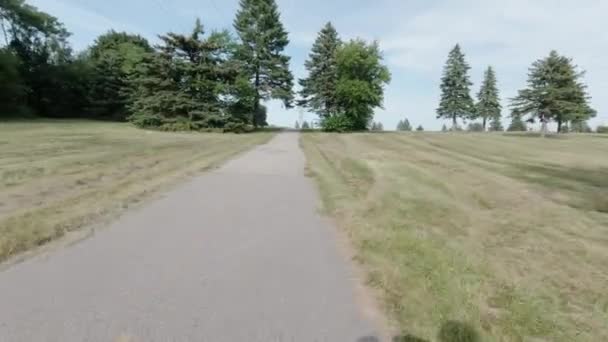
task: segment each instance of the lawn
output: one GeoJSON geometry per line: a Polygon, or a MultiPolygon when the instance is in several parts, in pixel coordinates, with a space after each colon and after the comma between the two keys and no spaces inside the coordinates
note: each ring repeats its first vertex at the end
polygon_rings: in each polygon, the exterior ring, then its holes
{"type": "Polygon", "coordinates": [[[67,232],[113,217],[134,204],[189,177],[215,166],[234,155],[270,139],[271,133],[259,133],[243,135],[224,134],[167,133],[138,130],[127,124],[86,121],[34,121],[30,122],[0,122],[0,261],[20,252],[30,249],[62,236],[67,232]]]}
{"type": "Polygon", "coordinates": [[[457,321],[475,331],[483,341],[608,341],[608,139],[598,135],[568,135],[547,139],[497,134],[459,134],[441,133],[329,134],[303,133],[301,142],[309,162],[309,173],[317,180],[323,199],[324,209],[350,237],[356,250],[356,258],[367,272],[369,284],[382,294],[382,303],[394,325],[402,335],[435,341],[440,330],[457,321]]]}

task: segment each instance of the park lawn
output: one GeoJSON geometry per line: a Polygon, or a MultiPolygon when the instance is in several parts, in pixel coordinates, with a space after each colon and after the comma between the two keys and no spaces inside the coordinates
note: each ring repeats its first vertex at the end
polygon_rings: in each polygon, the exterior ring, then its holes
{"type": "Polygon", "coordinates": [[[215,166],[238,153],[270,140],[272,133],[259,133],[240,135],[226,134],[169,133],[139,130],[127,124],[86,121],[48,121],[0,122],[0,261],[62,236],[67,232],[110,218],[143,199],[178,182],[215,166]]]}
{"type": "Polygon", "coordinates": [[[308,171],[317,180],[323,200],[324,209],[350,237],[356,250],[356,258],[367,272],[369,285],[380,290],[383,306],[396,329],[404,336],[436,341],[440,327],[455,321],[476,331],[483,341],[608,341],[608,139],[599,135],[567,135],[545,139],[518,135],[438,133],[330,134],[311,133],[302,135],[301,143],[308,159],[308,171]]]}

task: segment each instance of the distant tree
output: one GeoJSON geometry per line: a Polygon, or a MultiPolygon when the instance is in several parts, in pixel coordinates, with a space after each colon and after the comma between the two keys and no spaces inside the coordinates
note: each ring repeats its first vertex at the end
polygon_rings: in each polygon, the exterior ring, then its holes
{"type": "Polygon", "coordinates": [[[448,129],[446,125],[444,123],[441,130],[443,132],[448,132],[448,129]]]}
{"type": "Polygon", "coordinates": [[[382,64],[382,55],[376,42],[369,44],[362,40],[352,40],[339,48],[336,56],[338,80],[336,90],[336,102],[341,120],[347,123],[350,130],[365,130],[373,116],[374,108],[381,107],[384,97],[384,87],[390,80],[390,73],[387,67],[382,64]]]}
{"type": "Polygon", "coordinates": [[[568,121],[585,120],[596,115],[596,111],[590,107],[588,102],[590,98],[586,91],[587,86],[580,81],[584,73],[578,72],[576,67],[569,58],[561,56],[555,51],[551,51],[549,56],[533,63],[528,74],[527,88],[520,90],[516,97],[512,99],[512,107],[518,114],[529,115],[531,119],[538,118],[541,123],[541,131],[544,136],[547,130],[547,123],[552,120],[556,121],[558,125],[558,132],[561,132],[562,125],[568,121]]]}
{"type": "Polygon", "coordinates": [[[338,50],[342,43],[336,30],[329,21],[319,33],[313,45],[308,59],[305,63],[305,67],[308,72],[308,77],[304,79],[300,79],[301,90],[299,93],[301,99],[298,104],[318,114],[322,121],[332,115],[337,114],[337,106],[336,91],[338,78],[337,63],[336,59],[338,50]]]}
{"type": "Polygon", "coordinates": [[[376,122],[372,122],[370,126],[370,130],[373,131],[375,131],[377,129],[376,122]]]}
{"type": "Polygon", "coordinates": [[[242,63],[243,67],[242,71],[253,88],[253,98],[250,102],[252,106],[251,110],[254,114],[252,121],[253,126],[267,126],[265,111],[259,111],[260,101],[271,99],[278,99],[283,101],[286,107],[290,107],[293,99],[293,76],[289,69],[290,57],[283,53],[289,42],[288,35],[280,19],[279,11],[275,0],[241,0],[239,9],[234,20],[234,27],[240,40],[236,55],[236,59],[242,63]]]}
{"type": "Polygon", "coordinates": [[[295,121],[295,125],[294,126],[296,130],[299,130],[300,129],[300,125],[298,121],[295,121]]]}
{"type": "Polygon", "coordinates": [[[306,121],[303,121],[301,128],[304,129],[311,129],[311,128],[310,124],[306,121]]]}
{"type": "Polygon", "coordinates": [[[526,123],[522,120],[521,115],[519,115],[519,114],[515,112],[511,114],[512,121],[507,129],[507,131],[527,131],[527,127],[526,123]]]}
{"type": "Polygon", "coordinates": [[[416,129],[416,131],[424,131],[424,129],[422,125],[419,125],[416,129]]]}
{"type": "Polygon", "coordinates": [[[608,126],[603,125],[599,125],[598,127],[597,125],[596,132],[599,133],[603,134],[608,133],[608,126]]]}
{"type": "Polygon", "coordinates": [[[489,120],[493,120],[496,122],[500,122],[501,112],[501,107],[495,73],[492,67],[488,67],[484,74],[484,78],[477,96],[478,100],[476,104],[474,117],[482,119],[483,132],[486,130],[486,122],[489,120]]]}
{"type": "Polygon", "coordinates": [[[473,122],[468,124],[467,130],[471,132],[483,132],[484,130],[483,123],[473,122]]]}
{"type": "Polygon", "coordinates": [[[407,118],[398,122],[397,129],[399,131],[412,131],[412,128],[410,123],[408,119],[407,118]]]}
{"type": "Polygon", "coordinates": [[[580,133],[591,133],[592,131],[586,120],[579,120],[577,121],[572,121],[570,124],[570,130],[571,132],[580,133]]]}
{"type": "Polygon", "coordinates": [[[469,79],[468,72],[470,67],[467,63],[458,43],[450,52],[444,69],[440,87],[441,91],[441,97],[439,106],[437,110],[437,118],[451,119],[453,128],[457,127],[457,119],[460,118],[466,119],[471,117],[476,109],[470,94],[470,87],[472,84],[469,79]]]}
{"type": "Polygon", "coordinates": [[[383,124],[380,122],[372,122],[371,129],[373,131],[383,131],[383,124]]]}
{"type": "Polygon", "coordinates": [[[489,129],[491,131],[504,131],[504,126],[503,128],[500,116],[498,117],[492,118],[489,129]]]}

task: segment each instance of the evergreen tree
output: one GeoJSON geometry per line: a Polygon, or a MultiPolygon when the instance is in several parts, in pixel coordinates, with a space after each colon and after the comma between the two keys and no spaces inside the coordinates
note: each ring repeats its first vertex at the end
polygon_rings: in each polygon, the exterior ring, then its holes
{"type": "Polygon", "coordinates": [[[470,87],[472,84],[469,79],[468,72],[470,67],[465,60],[465,56],[461,51],[460,46],[457,44],[450,52],[444,69],[440,87],[441,91],[441,97],[439,106],[437,110],[437,118],[451,119],[453,128],[457,127],[457,119],[460,118],[466,119],[471,117],[475,110],[473,100],[470,95],[470,87]]]}
{"type": "MultiPolygon", "coordinates": [[[[137,76],[133,81],[136,87],[131,96],[132,100],[130,120],[139,127],[158,127],[169,130],[197,129],[211,127],[224,127],[231,119],[224,110],[230,106],[228,94],[235,82],[237,70],[229,63],[230,53],[228,48],[230,39],[228,32],[216,32],[203,39],[204,30],[198,19],[192,32],[188,35],[169,33],[160,37],[162,44],[158,48],[158,53],[147,55],[136,74],[137,76]]],[[[257,108],[263,110],[262,105],[257,108]]]]}
{"type": "Polygon", "coordinates": [[[490,131],[504,131],[500,117],[494,117],[490,123],[490,131]]]}
{"type": "Polygon", "coordinates": [[[299,104],[318,114],[322,120],[327,118],[337,112],[336,103],[337,70],[336,55],[341,43],[336,30],[329,21],[319,33],[317,38],[313,45],[309,58],[305,63],[305,67],[309,74],[307,78],[299,80],[301,87],[299,104]]]}
{"type": "Polygon", "coordinates": [[[521,115],[514,111],[511,115],[512,120],[508,128],[507,127],[507,131],[527,131],[527,127],[526,123],[522,120],[521,115]]]}
{"type": "Polygon", "coordinates": [[[480,88],[478,95],[477,94],[478,101],[475,108],[475,118],[482,118],[482,125],[484,132],[486,129],[486,124],[488,120],[492,120],[494,122],[500,122],[501,112],[501,108],[498,89],[497,88],[495,72],[492,67],[488,67],[484,74],[484,79],[480,88]]]}
{"type": "Polygon", "coordinates": [[[311,128],[308,122],[307,121],[303,121],[301,128],[304,129],[309,129],[311,128]]]}
{"type": "Polygon", "coordinates": [[[551,51],[549,56],[533,63],[528,74],[527,88],[520,90],[517,95],[512,101],[512,107],[519,115],[529,115],[532,120],[538,118],[542,126],[541,131],[544,136],[547,129],[547,123],[552,120],[556,121],[558,125],[558,132],[560,132],[563,124],[569,121],[584,120],[595,116],[596,112],[590,107],[588,102],[590,98],[587,94],[586,87],[580,80],[584,73],[578,72],[576,67],[569,58],[561,56],[555,51],[551,51]]]}
{"type": "Polygon", "coordinates": [[[446,125],[444,123],[441,130],[443,132],[448,132],[448,129],[446,125]]]}
{"type": "Polygon", "coordinates": [[[424,129],[422,125],[419,125],[416,129],[416,131],[424,131],[424,129]]]}
{"type": "Polygon", "coordinates": [[[592,131],[586,120],[579,120],[577,121],[572,121],[570,124],[570,128],[571,132],[582,133],[591,133],[592,131]]]}
{"type": "Polygon", "coordinates": [[[373,116],[374,109],[381,106],[384,98],[384,86],[390,82],[390,73],[387,67],[382,64],[382,56],[377,42],[369,44],[362,40],[353,40],[342,45],[338,50],[336,59],[337,63],[338,82],[336,89],[336,102],[341,118],[351,130],[366,130],[373,116]]]}
{"type": "Polygon", "coordinates": [[[298,121],[296,121],[294,127],[297,131],[298,130],[300,129],[300,125],[298,121]]]}
{"type": "Polygon", "coordinates": [[[293,76],[289,69],[290,58],[282,53],[289,42],[287,33],[280,20],[280,15],[275,0],[242,0],[234,22],[234,27],[240,39],[240,44],[237,50],[236,58],[242,63],[243,71],[250,83],[254,91],[254,96],[251,110],[253,114],[252,122],[254,126],[267,126],[265,111],[259,111],[260,101],[271,99],[282,99],[286,107],[290,107],[293,97],[293,76]]]}
{"type": "Polygon", "coordinates": [[[411,131],[412,129],[411,125],[408,119],[407,118],[398,122],[397,129],[399,131],[411,131]]]}

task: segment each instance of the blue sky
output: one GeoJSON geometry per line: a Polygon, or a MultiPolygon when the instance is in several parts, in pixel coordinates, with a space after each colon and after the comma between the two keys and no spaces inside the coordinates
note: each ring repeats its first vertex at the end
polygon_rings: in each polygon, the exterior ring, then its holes
{"type": "MultiPolygon", "coordinates": [[[[476,94],[484,69],[490,64],[496,69],[504,107],[519,88],[524,86],[529,65],[535,60],[545,56],[553,49],[572,58],[587,73],[585,79],[592,97],[592,105],[598,112],[598,117],[591,121],[592,126],[608,123],[608,25],[605,21],[605,15],[608,11],[608,1],[602,0],[565,1],[561,0],[457,0],[417,0],[277,0],[282,14],[282,20],[290,35],[291,43],[286,52],[292,57],[291,68],[297,78],[305,76],[303,64],[318,30],[328,21],[332,21],[344,39],[359,37],[370,40],[377,39],[384,53],[385,61],[392,72],[392,83],[386,88],[384,108],[376,111],[375,120],[383,122],[385,129],[393,129],[398,121],[406,116],[413,125],[422,124],[426,129],[438,130],[444,122],[434,118],[439,95],[439,81],[443,65],[450,49],[457,43],[461,44],[472,67],[473,94],[476,94]]],[[[100,34],[112,28],[138,33],[154,41],[157,34],[169,31],[188,32],[197,16],[208,29],[232,29],[232,22],[239,0],[28,0],[31,4],[59,18],[73,34],[70,41],[77,50],[85,49],[100,34]]],[[[269,123],[279,125],[292,125],[301,113],[298,109],[286,110],[278,103],[269,103],[269,123]]],[[[315,119],[315,115],[303,112],[307,120],[315,119]]]]}

